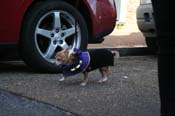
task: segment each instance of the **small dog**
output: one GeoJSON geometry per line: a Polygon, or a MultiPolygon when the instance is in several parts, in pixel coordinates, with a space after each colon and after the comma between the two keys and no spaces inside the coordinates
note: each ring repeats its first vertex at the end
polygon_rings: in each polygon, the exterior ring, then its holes
{"type": "Polygon", "coordinates": [[[115,51],[112,51],[112,52],[106,49],[100,49],[85,51],[79,51],[81,50],[74,48],[73,50],[71,47],[67,47],[69,48],[60,51],[56,53],[56,64],[60,66],[60,62],[62,62],[62,66],[63,76],[59,81],[64,81],[67,76],[71,76],[79,73],[83,73],[84,75],[84,81],[80,84],[83,86],[85,86],[87,84],[88,80],[88,72],[93,71],[91,70],[99,69],[100,73],[101,73],[102,77],[98,82],[100,83],[104,82],[108,80],[108,77],[111,73],[109,66],[114,66],[114,58],[118,58],[120,57],[119,52],[115,51]]]}

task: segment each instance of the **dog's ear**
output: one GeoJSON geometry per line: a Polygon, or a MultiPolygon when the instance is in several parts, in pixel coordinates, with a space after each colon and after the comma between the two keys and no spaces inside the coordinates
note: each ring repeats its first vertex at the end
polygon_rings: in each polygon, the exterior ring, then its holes
{"type": "Polygon", "coordinates": [[[72,55],[77,58],[81,55],[80,54],[79,52],[77,53],[78,52],[73,52],[72,55]]]}
{"type": "Polygon", "coordinates": [[[66,52],[70,49],[68,48],[67,48],[63,51],[66,52]]]}
{"type": "Polygon", "coordinates": [[[71,53],[69,59],[70,57],[70,60],[74,62],[75,61],[79,58],[79,54],[75,53],[77,52],[73,52],[71,53]]]}
{"type": "Polygon", "coordinates": [[[68,47],[64,50],[65,53],[72,49],[72,46],[70,46],[68,47]]]}
{"type": "Polygon", "coordinates": [[[67,48],[72,49],[72,45],[71,45],[67,48]]]}

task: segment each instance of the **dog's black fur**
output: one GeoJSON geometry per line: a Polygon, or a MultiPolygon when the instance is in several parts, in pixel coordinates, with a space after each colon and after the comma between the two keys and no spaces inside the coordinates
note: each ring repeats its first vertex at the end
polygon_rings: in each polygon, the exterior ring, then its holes
{"type": "Polygon", "coordinates": [[[105,49],[97,49],[95,50],[90,50],[88,51],[90,56],[90,63],[86,70],[88,72],[102,67],[113,66],[114,66],[114,59],[115,53],[113,53],[109,50],[105,49]]]}

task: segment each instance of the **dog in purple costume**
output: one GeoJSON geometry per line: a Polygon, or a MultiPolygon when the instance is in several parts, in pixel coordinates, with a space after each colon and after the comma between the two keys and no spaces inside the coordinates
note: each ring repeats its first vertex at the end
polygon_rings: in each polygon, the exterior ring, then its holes
{"type": "Polygon", "coordinates": [[[66,77],[75,75],[79,73],[83,73],[84,75],[84,81],[80,84],[83,86],[85,86],[87,84],[88,80],[88,72],[93,71],[91,70],[99,69],[100,72],[102,76],[102,78],[97,82],[101,83],[107,81],[108,79],[109,74],[111,74],[111,72],[109,66],[114,66],[114,58],[119,58],[119,52],[115,51],[111,51],[106,49],[100,49],[85,51],[81,51],[78,49],[74,48],[73,50],[70,48],[67,49],[62,51],[61,51],[56,54],[56,63],[57,61],[61,61],[63,62],[62,65],[63,76],[60,80],[60,81],[64,81],[66,77]]]}

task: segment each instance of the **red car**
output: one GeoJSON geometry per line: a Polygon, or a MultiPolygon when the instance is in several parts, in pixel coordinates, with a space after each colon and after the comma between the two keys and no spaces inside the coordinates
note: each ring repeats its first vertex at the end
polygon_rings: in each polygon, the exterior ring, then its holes
{"type": "Polygon", "coordinates": [[[0,46],[8,46],[13,45],[18,46],[20,56],[24,62],[30,66],[34,69],[38,71],[47,72],[59,72],[60,68],[54,64],[55,58],[55,52],[66,48],[70,45],[74,47],[79,48],[83,50],[87,49],[88,43],[99,43],[103,41],[103,37],[111,33],[115,27],[116,19],[116,9],[114,0],[5,0],[1,1],[0,14],[1,15],[0,22],[0,46]]]}

